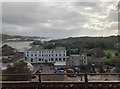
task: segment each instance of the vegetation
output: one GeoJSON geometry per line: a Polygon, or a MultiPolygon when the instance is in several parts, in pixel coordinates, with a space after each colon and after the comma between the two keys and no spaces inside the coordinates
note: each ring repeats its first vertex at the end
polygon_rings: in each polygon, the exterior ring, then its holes
{"type": "Polygon", "coordinates": [[[54,40],[50,41],[50,43],[54,43],[58,46],[64,46],[68,49],[70,48],[74,48],[83,49],[81,48],[90,49],[96,48],[109,49],[116,49],[116,44],[118,44],[118,39],[120,36],[112,36],[108,37],[71,37],[66,39],[54,40]]]}
{"type": "Polygon", "coordinates": [[[104,61],[105,66],[106,65],[115,66],[120,68],[120,58],[112,57],[110,58],[105,58],[104,61]]]}
{"type": "Polygon", "coordinates": [[[100,48],[95,48],[97,49],[92,49],[87,51],[87,56],[100,57],[104,57],[105,56],[105,52],[100,48]]]}
{"type": "Polygon", "coordinates": [[[79,54],[84,52],[87,53],[87,56],[98,57],[98,58],[102,58],[104,62],[104,64],[112,65],[117,66],[115,65],[119,66],[120,64],[119,59],[120,61],[119,57],[120,59],[120,52],[118,50],[120,49],[120,45],[119,40],[120,40],[120,36],[118,34],[118,36],[102,37],[72,37],[64,39],[54,40],[50,41],[48,45],[50,44],[54,44],[53,47],[56,46],[61,46],[66,47],[67,51],[68,54],[66,55],[75,54],[79,54]]]}
{"type": "MultiPolygon", "coordinates": [[[[13,63],[13,65],[9,65],[5,71],[4,70],[3,74],[22,74],[31,73],[29,67],[28,69],[27,63],[22,60],[23,61],[13,63]]],[[[24,76],[26,75],[19,75],[15,76],[3,76],[6,77],[6,80],[16,80],[14,81],[19,80],[20,82],[20,80],[24,81],[22,80],[28,80],[29,78],[29,76],[28,75],[24,76]]]]}
{"type": "Polygon", "coordinates": [[[106,55],[109,54],[113,57],[117,56],[116,55],[117,52],[118,54],[118,50],[104,50],[104,51],[106,55]]]}

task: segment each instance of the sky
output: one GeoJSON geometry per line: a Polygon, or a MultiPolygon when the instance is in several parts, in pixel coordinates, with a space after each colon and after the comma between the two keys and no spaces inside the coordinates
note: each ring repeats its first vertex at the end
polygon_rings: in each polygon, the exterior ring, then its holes
{"type": "Polygon", "coordinates": [[[102,0],[98,2],[83,2],[85,1],[79,2],[8,2],[6,1],[2,2],[2,33],[11,35],[38,36],[44,37],[63,38],[72,37],[91,36],[103,36],[118,35],[118,12],[119,12],[117,8],[118,6],[118,2],[105,2],[102,0]]]}

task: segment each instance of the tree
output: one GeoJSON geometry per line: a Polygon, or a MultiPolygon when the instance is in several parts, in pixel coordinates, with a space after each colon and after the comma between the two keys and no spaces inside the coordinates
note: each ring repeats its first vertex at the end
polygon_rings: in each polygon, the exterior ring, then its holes
{"type": "Polygon", "coordinates": [[[111,58],[113,56],[109,53],[107,53],[106,56],[107,58],[111,58]]]}
{"type": "Polygon", "coordinates": [[[97,57],[104,57],[105,56],[105,52],[100,48],[96,48],[95,51],[94,56],[97,57]]]}
{"type": "Polygon", "coordinates": [[[87,52],[87,56],[93,56],[94,52],[93,48],[92,50],[88,50],[87,52]]]}
{"type": "MultiPolygon", "coordinates": [[[[27,67],[27,62],[26,62],[22,60],[23,61],[13,63],[13,65],[9,65],[5,71],[3,72],[6,74],[24,74],[31,73],[31,72],[28,66],[27,67]]],[[[29,76],[27,75],[23,75],[19,76],[21,75],[18,75],[14,76],[6,76],[6,79],[9,80],[23,80],[21,81],[25,80],[28,80],[29,78],[29,76]]]]}

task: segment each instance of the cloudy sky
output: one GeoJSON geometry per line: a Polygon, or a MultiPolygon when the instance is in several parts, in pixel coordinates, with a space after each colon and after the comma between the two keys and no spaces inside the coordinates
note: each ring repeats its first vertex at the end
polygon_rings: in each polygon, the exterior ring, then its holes
{"type": "Polygon", "coordinates": [[[87,36],[102,36],[117,35],[118,33],[118,17],[117,2],[106,2],[100,1],[102,2],[3,2],[2,5],[2,32],[6,34],[15,35],[25,35],[40,36],[58,38],[74,37],[87,36]]]}

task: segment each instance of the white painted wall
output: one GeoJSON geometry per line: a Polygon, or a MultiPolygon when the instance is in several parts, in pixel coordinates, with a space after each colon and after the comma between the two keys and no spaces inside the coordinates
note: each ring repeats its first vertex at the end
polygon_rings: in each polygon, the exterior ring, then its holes
{"type": "Polygon", "coordinates": [[[60,49],[56,48],[58,49],[42,49],[34,51],[30,50],[23,52],[25,53],[25,57],[28,59],[26,60],[32,63],[46,63],[44,62],[47,61],[47,63],[54,62],[56,61],[56,57],[58,62],[61,57],[61,60],[59,61],[66,61],[66,51],[65,49],[60,49]],[[31,60],[33,57],[33,62],[31,60]],[[51,60],[53,57],[53,61],[51,60]],[[40,58],[41,61],[39,61],[40,58]],[[63,60],[64,58],[65,60],[63,60]]]}

